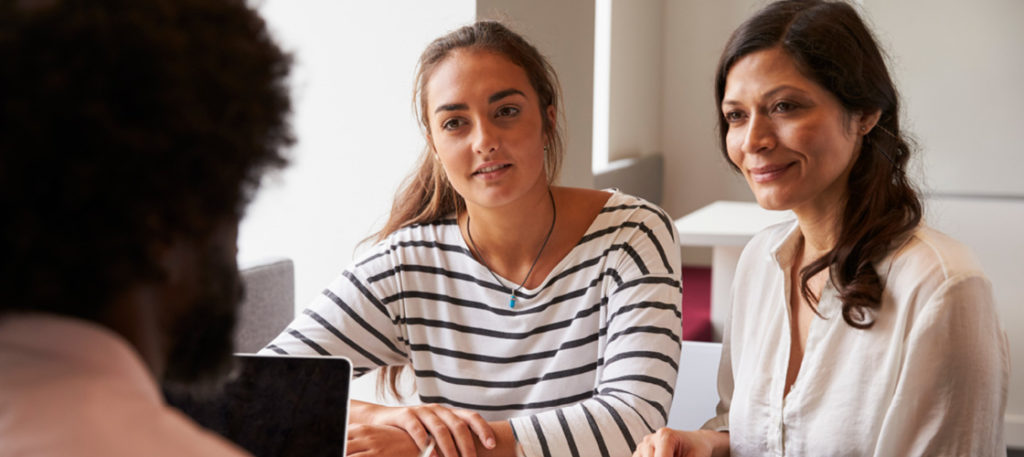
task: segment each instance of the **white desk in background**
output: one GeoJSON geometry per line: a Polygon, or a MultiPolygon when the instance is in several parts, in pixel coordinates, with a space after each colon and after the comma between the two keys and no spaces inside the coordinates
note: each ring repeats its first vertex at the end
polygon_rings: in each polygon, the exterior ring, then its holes
{"type": "Polygon", "coordinates": [[[752,202],[717,201],[676,220],[675,224],[681,246],[712,247],[712,265],[711,310],[710,314],[714,341],[721,341],[722,331],[730,299],[730,290],[739,257],[743,248],[753,235],[765,228],[776,223],[796,218],[791,211],[769,211],[752,202]]]}

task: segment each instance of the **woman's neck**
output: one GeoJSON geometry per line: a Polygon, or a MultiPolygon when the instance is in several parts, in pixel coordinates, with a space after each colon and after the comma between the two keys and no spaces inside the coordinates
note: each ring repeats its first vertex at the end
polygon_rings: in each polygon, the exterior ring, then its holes
{"type": "Polygon", "coordinates": [[[538,192],[531,192],[516,202],[499,208],[489,208],[467,204],[467,211],[458,218],[463,234],[477,255],[496,273],[513,280],[522,280],[526,270],[536,259],[543,243],[551,230],[555,212],[546,182],[538,192]]]}
{"type": "MultiPolygon", "coordinates": [[[[843,215],[842,209],[845,205],[845,199],[823,207],[805,208],[798,208],[794,209],[804,240],[802,250],[803,258],[812,261],[822,256],[834,248],[838,239],[843,215]]],[[[804,264],[809,262],[800,262],[804,264]]]]}

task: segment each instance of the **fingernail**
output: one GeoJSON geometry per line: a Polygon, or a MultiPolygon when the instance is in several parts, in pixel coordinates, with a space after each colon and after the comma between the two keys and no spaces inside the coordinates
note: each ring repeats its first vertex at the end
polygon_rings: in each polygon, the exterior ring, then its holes
{"type": "Polygon", "coordinates": [[[486,445],[488,449],[492,449],[494,448],[496,444],[494,439],[492,438],[488,438],[486,442],[486,445]]]}

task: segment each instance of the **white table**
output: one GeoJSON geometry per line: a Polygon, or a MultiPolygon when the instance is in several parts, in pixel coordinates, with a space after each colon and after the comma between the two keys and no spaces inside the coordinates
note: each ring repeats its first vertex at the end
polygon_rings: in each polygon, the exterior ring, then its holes
{"type": "Polygon", "coordinates": [[[753,235],[770,225],[795,218],[791,211],[769,211],[752,202],[717,201],[676,220],[675,225],[679,235],[680,245],[685,246],[712,247],[712,257],[711,319],[714,341],[721,341],[722,331],[730,298],[730,290],[739,257],[743,248],[753,235]]]}

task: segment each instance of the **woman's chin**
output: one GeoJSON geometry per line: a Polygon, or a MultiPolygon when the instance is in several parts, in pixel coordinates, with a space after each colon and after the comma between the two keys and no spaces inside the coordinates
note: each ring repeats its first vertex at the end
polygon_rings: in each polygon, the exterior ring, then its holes
{"type": "Polygon", "coordinates": [[[755,197],[759,206],[766,210],[777,211],[782,211],[791,209],[792,205],[787,200],[775,195],[756,195],[755,197]]]}

